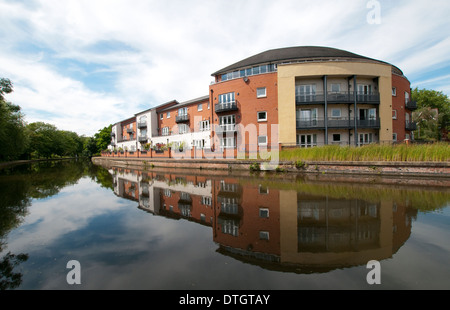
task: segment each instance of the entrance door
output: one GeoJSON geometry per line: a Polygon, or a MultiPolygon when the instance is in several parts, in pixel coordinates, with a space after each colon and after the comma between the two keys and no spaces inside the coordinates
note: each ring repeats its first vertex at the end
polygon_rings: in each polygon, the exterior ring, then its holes
{"type": "Polygon", "coordinates": [[[357,99],[360,102],[365,102],[369,101],[370,97],[370,96],[372,93],[372,85],[358,84],[357,99]]]}
{"type": "Polygon", "coordinates": [[[317,135],[315,134],[298,134],[297,137],[297,145],[300,145],[300,147],[305,148],[307,148],[317,146],[317,135]]]}
{"type": "Polygon", "coordinates": [[[359,136],[359,143],[360,147],[362,145],[369,144],[373,142],[373,133],[360,133],[359,136]]]}

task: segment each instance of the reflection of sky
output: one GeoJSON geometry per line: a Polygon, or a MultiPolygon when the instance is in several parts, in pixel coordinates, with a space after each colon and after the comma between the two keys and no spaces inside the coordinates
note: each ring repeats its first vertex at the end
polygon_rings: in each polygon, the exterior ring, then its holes
{"type": "Polygon", "coordinates": [[[297,274],[265,270],[258,266],[244,263],[216,252],[218,245],[213,242],[213,228],[197,224],[183,219],[175,220],[153,215],[140,210],[137,202],[118,197],[110,190],[101,187],[89,179],[83,178],[76,185],[64,188],[59,194],[44,200],[34,200],[22,225],[8,235],[8,250],[15,254],[24,253],[30,254],[28,261],[18,266],[16,271],[23,273],[23,283],[20,289],[238,289],[278,289],[282,290],[319,289],[440,288],[449,286],[447,261],[449,256],[449,207],[437,213],[419,213],[413,224],[413,232],[408,240],[392,258],[381,261],[382,287],[369,286],[365,281],[368,270],[365,266],[335,270],[324,274],[297,274]],[[81,286],[71,286],[66,283],[67,262],[74,259],[81,263],[81,286]]]}

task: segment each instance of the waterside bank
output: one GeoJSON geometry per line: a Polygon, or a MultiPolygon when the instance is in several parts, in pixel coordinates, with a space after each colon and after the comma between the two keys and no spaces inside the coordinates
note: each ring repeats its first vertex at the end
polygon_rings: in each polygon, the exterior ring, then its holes
{"type": "Polygon", "coordinates": [[[359,175],[388,176],[404,176],[429,177],[443,179],[450,179],[450,162],[360,162],[353,161],[349,162],[311,161],[298,162],[290,161],[281,161],[277,163],[273,163],[253,160],[201,159],[167,159],[117,158],[93,157],[92,160],[94,164],[105,166],[122,166],[138,167],[146,169],[155,168],[169,168],[209,170],[253,171],[271,171],[279,173],[324,174],[359,175]]]}

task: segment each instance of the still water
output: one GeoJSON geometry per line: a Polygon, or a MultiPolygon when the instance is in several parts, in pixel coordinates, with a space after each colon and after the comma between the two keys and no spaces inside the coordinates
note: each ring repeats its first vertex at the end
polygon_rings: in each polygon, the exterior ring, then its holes
{"type": "Polygon", "coordinates": [[[85,160],[22,165],[0,170],[0,241],[1,285],[3,289],[27,290],[122,289],[167,290],[305,290],[330,289],[450,289],[450,192],[441,180],[390,179],[357,177],[300,175],[220,171],[145,169],[95,166],[85,160]],[[67,275],[74,270],[66,264],[74,259],[79,263],[81,284],[68,285],[67,275]],[[372,260],[379,261],[379,284],[368,285],[367,276],[371,269],[366,264],[372,260]]]}

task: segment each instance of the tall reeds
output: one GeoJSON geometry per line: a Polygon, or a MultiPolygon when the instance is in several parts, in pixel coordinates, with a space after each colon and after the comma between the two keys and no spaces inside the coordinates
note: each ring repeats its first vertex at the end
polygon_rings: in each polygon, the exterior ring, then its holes
{"type": "Polygon", "coordinates": [[[296,148],[284,149],[280,151],[280,160],[287,161],[307,160],[312,161],[387,161],[410,162],[430,161],[435,162],[443,162],[450,161],[450,144],[446,142],[441,142],[430,144],[402,144],[390,145],[372,144],[359,147],[331,145],[309,148],[296,148]]]}

